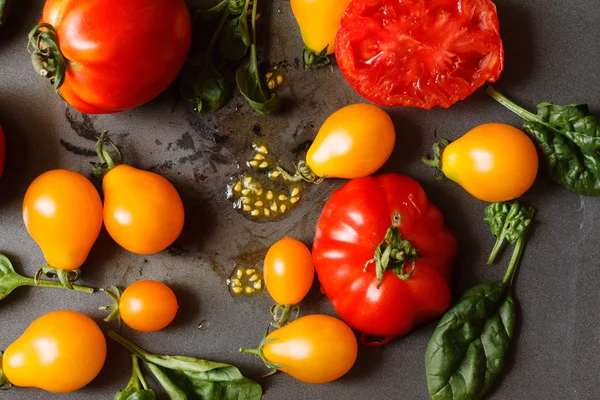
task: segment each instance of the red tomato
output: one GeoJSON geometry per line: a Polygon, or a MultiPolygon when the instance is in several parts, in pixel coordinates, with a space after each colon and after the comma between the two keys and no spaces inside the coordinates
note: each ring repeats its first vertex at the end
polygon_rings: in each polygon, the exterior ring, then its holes
{"type": "Polygon", "coordinates": [[[313,247],[313,261],[323,290],[332,303],[340,317],[352,327],[368,335],[395,337],[408,333],[415,326],[442,315],[451,304],[451,296],[448,281],[457,249],[456,237],[444,226],[443,215],[427,198],[423,188],[414,180],[407,176],[396,174],[385,174],[380,176],[354,179],[333,193],[322,213],[318,222],[313,247]],[[403,239],[409,241],[421,256],[414,262],[398,263],[383,273],[381,285],[378,282],[375,263],[370,263],[388,231],[393,231],[396,226],[403,239]],[[410,277],[402,279],[393,271],[394,266],[399,268],[398,275],[413,273],[410,277]]]}
{"type": "Polygon", "coordinates": [[[383,106],[410,106],[430,109],[435,106],[447,107],[467,97],[487,81],[493,82],[497,80],[503,68],[503,47],[499,32],[499,24],[495,5],[489,0],[353,0],[343,16],[336,40],[336,59],[343,74],[352,87],[365,98],[383,106]]]}
{"type": "MultiPolygon", "coordinates": [[[[51,24],[56,31],[57,49],[66,59],[66,75],[60,90],[62,97],[79,111],[90,114],[113,113],[136,107],[151,100],[173,83],[185,62],[191,42],[191,22],[189,12],[184,0],[46,0],[41,23],[51,24]]],[[[54,75],[48,67],[48,77],[54,75]]],[[[52,48],[45,40],[44,46],[52,48]]]]}
{"type": "Polygon", "coordinates": [[[4,167],[5,159],[5,155],[6,149],[4,133],[1,126],[0,127],[0,177],[2,176],[4,167]]]}

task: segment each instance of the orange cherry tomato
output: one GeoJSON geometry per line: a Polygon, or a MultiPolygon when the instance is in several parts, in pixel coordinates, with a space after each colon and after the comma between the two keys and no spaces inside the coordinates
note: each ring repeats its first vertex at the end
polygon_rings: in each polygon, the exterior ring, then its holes
{"type": "Polygon", "coordinates": [[[310,250],[301,242],[293,238],[285,237],[271,246],[267,253],[264,263],[264,275],[265,285],[270,295],[278,304],[293,305],[297,304],[306,296],[312,285],[314,277],[314,267],[310,250]]]}
{"type": "Polygon", "coordinates": [[[25,225],[29,233],[41,248],[48,263],[52,268],[67,270],[77,269],[83,264],[99,234],[102,224],[102,204],[97,190],[87,178],[76,172],[64,170],[52,170],[41,175],[33,181],[26,192],[23,204],[23,216],[25,225]]]}
{"type": "Polygon", "coordinates": [[[373,105],[367,104],[354,104],[343,108],[332,114],[321,127],[313,143],[307,152],[306,164],[318,177],[341,178],[350,179],[367,176],[381,168],[391,155],[395,142],[395,130],[391,119],[385,111],[373,105]]]}
{"type": "Polygon", "coordinates": [[[178,304],[177,299],[173,291],[166,284],[152,280],[143,280],[131,284],[123,293],[119,301],[119,311],[123,322],[133,329],[144,332],[151,332],[159,330],[170,324],[174,319],[178,309],[178,304]]]}
{"type": "Polygon", "coordinates": [[[270,333],[265,339],[274,339],[264,344],[263,351],[265,360],[283,366],[279,370],[288,374],[299,380],[310,383],[326,383],[339,378],[348,372],[356,361],[358,349],[356,337],[352,330],[342,321],[327,315],[309,315],[297,319],[285,326],[270,333]]]}
{"type": "Polygon", "coordinates": [[[22,336],[10,345],[6,350],[2,358],[2,367],[8,381],[17,386],[28,387],[34,387],[51,392],[60,393],[75,391],[87,385],[98,375],[104,364],[106,356],[106,342],[103,334],[98,326],[92,319],[81,313],[73,311],[64,310],[51,312],[36,319],[25,331],[22,336]]]}
{"type": "Polygon", "coordinates": [[[495,202],[508,201],[519,197],[529,189],[535,180],[538,169],[538,156],[534,143],[525,133],[509,125],[496,123],[488,123],[476,127],[457,140],[451,143],[442,152],[441,167],[445,176],[462,186],[465,190],[478,199],[489,202],[495,202]]]}
{"type": "Polygon", "coordinates": [[[335,50],[335,43],[336,37],[342,16],[351,0],[290,0],[293,13],[299,25],[305,46],[314,53],[319,53],[327,47],[327,54],[333,54],[335,50]]]}
{"type": "Polygon", "coordinates": [[[152,254],[162,251],[173,243],[181,233],[184,223],[184,209],[182,201],[175,187],[165,178],[155,173],[141,170],[128,165],[121,164],[112,169],[103,177],[104,209],[104,223],[109,234],[119,245],[131,252],[139,254],[152,254]]]}

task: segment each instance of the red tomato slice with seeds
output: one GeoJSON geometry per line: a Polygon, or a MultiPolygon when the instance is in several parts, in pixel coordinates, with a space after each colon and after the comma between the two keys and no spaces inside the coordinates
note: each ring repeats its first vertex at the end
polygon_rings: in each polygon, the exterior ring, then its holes
{"type": "Polygon", "coordinates": [[[351,86],[363,97],[381,106],[409,106],[430,109],[435,106],[446,108],[470,95],[487,81],[495,82],[503,70],[503,47],[499,32],[499,23],[495,5],[489,0],[353,0],[343,16],[336,41],[336,59],[343,74],[351,86]]]}

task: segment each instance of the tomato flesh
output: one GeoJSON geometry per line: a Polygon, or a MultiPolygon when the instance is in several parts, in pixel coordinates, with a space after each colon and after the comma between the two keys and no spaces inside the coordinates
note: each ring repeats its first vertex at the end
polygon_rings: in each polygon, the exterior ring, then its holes
{"type": "Polygon", "coordinates": [[[410,106],[429,109],[435,106],[447,107],[467,97],[487,81],[497,81],[503,68],[503,47],[499,32],[499,24],[495,6],[490,0],[354,0],[344,14],[336,42],[336,57],[342,73],[353,88],[365,98],[383,106],[410,106]]]}

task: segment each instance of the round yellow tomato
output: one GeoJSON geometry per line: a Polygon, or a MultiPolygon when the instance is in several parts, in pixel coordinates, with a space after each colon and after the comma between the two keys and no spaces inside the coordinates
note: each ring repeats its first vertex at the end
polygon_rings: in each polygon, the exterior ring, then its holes
{"type": "Polygon", "coordinates": [[[518,129],[508,125],[496,123],[488,123],[476,127],[457,140],[449,144],[443,151],[441,161],[441,167],[444,175],[461,186],[473,196],[484,201],[492,202],[508,201],[519,197],[529,189],[535,180],[538,169],[538,156],[534,143],[526,134],[518,129]]]}
{"type": "Polygon", "coordinates": [[[150,332],[159,330],[170,324],[175,317],[178,309],[178,304],[177,299],[173,291],[166,284],[152,280],[143,280],[131,284],[123,293],[119,301],[119,312],[123,322],[133,329],[144,332],[150,332]]]}
{"type": "Polygon", "coordinates": [[[293,305],[297,304],[306,296],[312,285],[314,277],[314,267],[310,250],[302,243],[295,239],[285,237],[271,246],[265,258],[263,275],[264,274],[265,285],[270,295],[278,304],[293,305]]]}
{"type": "Polygon", "coordinates": [[[159,175],[148,171],[144,171],[125,164],[120,164],[109,170],[103,177],[104,209],[104,222],[109,235],[121,246],[131,252],[139,254],[153,254],[163,250],[172,244],[178,237],[183,229],[184,221],[184,209],[182,201],[175,187],[165,178],[159,175]]]}
{"type": "Polygon", "coordinates": [[[106,356],[106,342],[103,334],[97,324],[86,315],[73,311],[64,310],[52,312],[44,315],[35,320],[20,337],[7,348],[2,358],[2,367],[8,381],[17,386],[34,387],[48,391],[58,393],[75,391],[87,385],[98,375],[104,364],[106,356]]]}
{"type": "Polygon", "coordinates": [[[95,187],[87,178],[76,172],[64,170],[52,170],[41,175],[33,181],[26,192],[23,204],[23,216],[25,225],[29,233],[41,248],[48,263],[52,268],[67,270],[73,270],[79,268],[85,261],[100,232],[102,224],[102,205],[100,197],[95,187]]]}
{"type": "Polygon", "coordinates": [[[315,53],[319,53],[327,46],[327,54],[333,54],[335,50],[335,40],[342,16],[349,4],[351,0],[291,0],[291,4],[292,10],[300,28],[303,40],[307,48],[315,53]]]}
{"type": "Polygon", "coordinates": [[[306,155],[306,163],[313,173],[320,177],[339,178],[345,178],[350,179],[367,176],[381,168],[391,155],[395,142],[395,130],[391,119],[387,113],[374,105],[366,104],[354,104],[343,108],[335,112],[324,122],[306,155]]]}
{"type": "Polygon", "coordinates": [[[309,315],[297,319],[285,326],[270,333],[265,339],[274,339],[264,344],[263,349],[264,358],[269,362],[280,365],[279,370],[288,374],[299,380],[310,383],[325,383],[338,379],[348,372],[354,364],[357,358],[358,346],[354,332],[342,321],[327,315],[309,315]]]}

